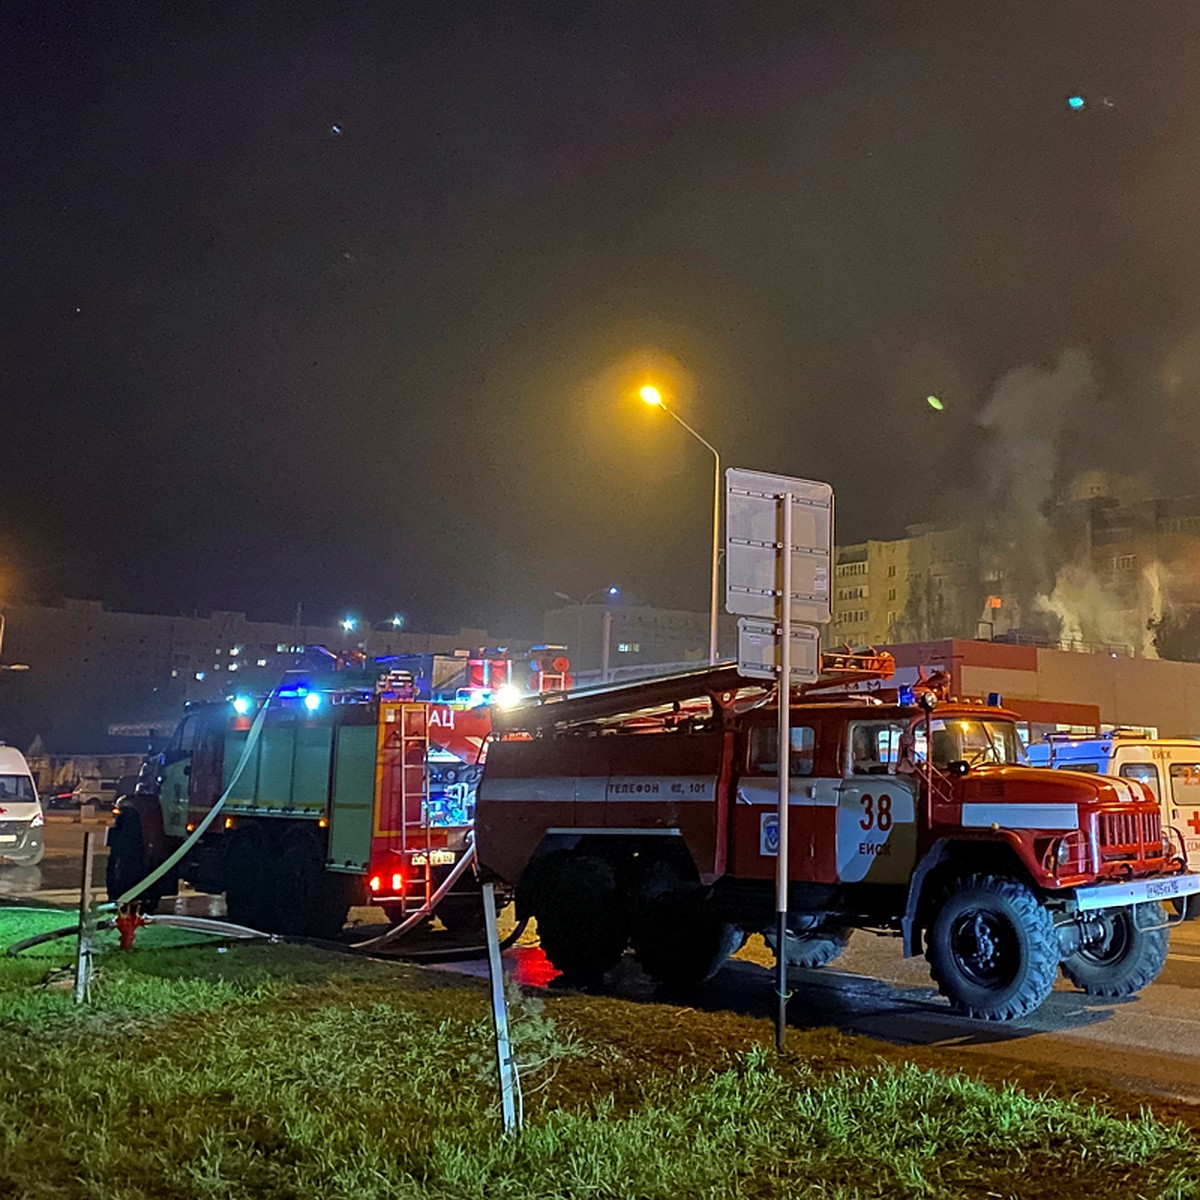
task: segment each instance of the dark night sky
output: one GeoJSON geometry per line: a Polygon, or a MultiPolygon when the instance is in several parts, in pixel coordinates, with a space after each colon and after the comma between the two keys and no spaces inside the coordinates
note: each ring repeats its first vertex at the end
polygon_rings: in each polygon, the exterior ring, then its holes
{"type": "Polygon", "coordinates": [[[7,5],[4,15],[0,329],[0,543],[14,587],[34,595],[84,595],[143,610],[243,607],[258,615],[406,612],[416,627],[535,632],[555,590],[581,594],[615,580],[645,602],[704,608],[712,460],[673,423],[631,397],[649,363],[677,387],[679,408],[734,464],[830,480],[838,490],[838,540],[900,536],[906,522],[952,515],[979,481],[990,434],[975,421],[1004,371],[1078,349],[1090,356],[1099,394],[1064,424],[1061,466],[1139,469],[1160,490],[1189,490],[1200,441],[1191,418],[1200,378],[1200,5],[713,2],[406,3],[371,4],[7,5]],[[1081,114],[1065,104],[1077,88],[1089,99],[1081,114]]]}

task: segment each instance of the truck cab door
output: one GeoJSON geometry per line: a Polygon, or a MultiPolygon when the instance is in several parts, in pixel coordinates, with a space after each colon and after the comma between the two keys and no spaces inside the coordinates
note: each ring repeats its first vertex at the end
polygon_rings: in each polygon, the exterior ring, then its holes
{"type": "MultiPolygon", "coordinates": [[[[744,878],[774,878],[778,846],[778,773],[777,732],[773,722],[749,726],[742,770],[735,791],[732,818],[731,857],[733,875],[744,878]]],[[[793,725],[791,731],[789,794],[789,875],[795,881],[816,881],[828,873],[818,854],[819,847],[831,838],[838,801],[840,779],[814,775],[816,729],[810,725],[793,725]]]]}
{"type": "Polygon", "coordinates": [[[167,837],[185,837],[188,820],[190,785],[192,762],[200,714],[193,713],[182,720],[163,753],[159,784],[159,796],[164,832],[167,837]]]}
{"type": "Polygon", "coordinates": [[[845,776],[839,786],[836,831],[836,879],[844,883],[903,884],[908,883],[916,862],[917,842],[916,817],[919,783],[916,774],[897,774],[902,721],[861,721],[850,722],[845,776]]]}

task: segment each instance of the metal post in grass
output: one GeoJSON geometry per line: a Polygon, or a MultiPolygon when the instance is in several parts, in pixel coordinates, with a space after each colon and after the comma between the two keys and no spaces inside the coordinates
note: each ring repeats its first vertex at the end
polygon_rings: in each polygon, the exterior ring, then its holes
{"type": "Polygon", "coordinates": [[[509,1030],[507,1007],[497,925],[497,916],[493,883],[487,882],[482,886],[486,929],[492,1011],[496,1042],[496,1051],[501,1094],[501,1104],[504,1132],[509,1133],[518,1131],[521,1124],[517,1109],[516,1098],[518,1086],[509,1030]]]}
{"type": "Polygon", "coordinates": [[[90,1001],[94,924],[92,917],[92,882],[94,855],[95,831],[87,831],[84,841],[75,978],[75,1000],[78,1005],[90,1001]]]}

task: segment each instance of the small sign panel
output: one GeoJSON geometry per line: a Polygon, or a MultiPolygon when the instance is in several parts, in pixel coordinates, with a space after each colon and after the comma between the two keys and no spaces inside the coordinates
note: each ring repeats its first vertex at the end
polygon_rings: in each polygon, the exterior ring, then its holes
{"type": "Polygon", "coordinates": [[[733,468],[726,471],[726,608],[729,613],[760,618],[776,618],[778,608],[780,531],[779,496],[787,494],[792,505],[792,577],[791,620],[828,623],[831,616],[831,561],[833,542],[834,499],[831,484],[733,468]]]}
{"type": "MultiPolygon", "coordinates": [[[[746,678],[778,679],[779,655],[779,639],[776,634],[777,625],[774,621],[742,618],[738,622],[738,672],[746,678]]],[[[798,624],[791,628],[791,661],[790,678],[793,685],[811,682],[818,678],[820,670],[819,628],[810,625],[798,624]]]]}

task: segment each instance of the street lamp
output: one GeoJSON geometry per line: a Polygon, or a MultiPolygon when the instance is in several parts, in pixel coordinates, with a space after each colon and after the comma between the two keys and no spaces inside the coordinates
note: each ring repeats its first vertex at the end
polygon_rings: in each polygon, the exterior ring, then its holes
{"type": "Polygon", "coordinates": [[[709,664],[716,664],[718,655],[718,582],[720,549],[719,522],[721,487],[720,456],[718,450],[672,409],[667,407],[659,389],[648,384],[640,389],[640,397],[645,402],[664,411],[714,455],[714,482],[712,524],[711,574],[709,640],[709,664]]]}
{"type": "MultiPolygon", "coordinates": [[[[610,664],[612,613],[606,602],[602,620],[601,682],[609,682],[610,664]]],[[[554,596],[576,606],[580,609],[578,624],[578,639],[582,642],[582,607],[586,606],[593,598],[603,595],[613,598],[620,596],[620,589],[615,584],[589,593],[581,600],[577,600],[568,594],[555,591],[554,596]]]]}

